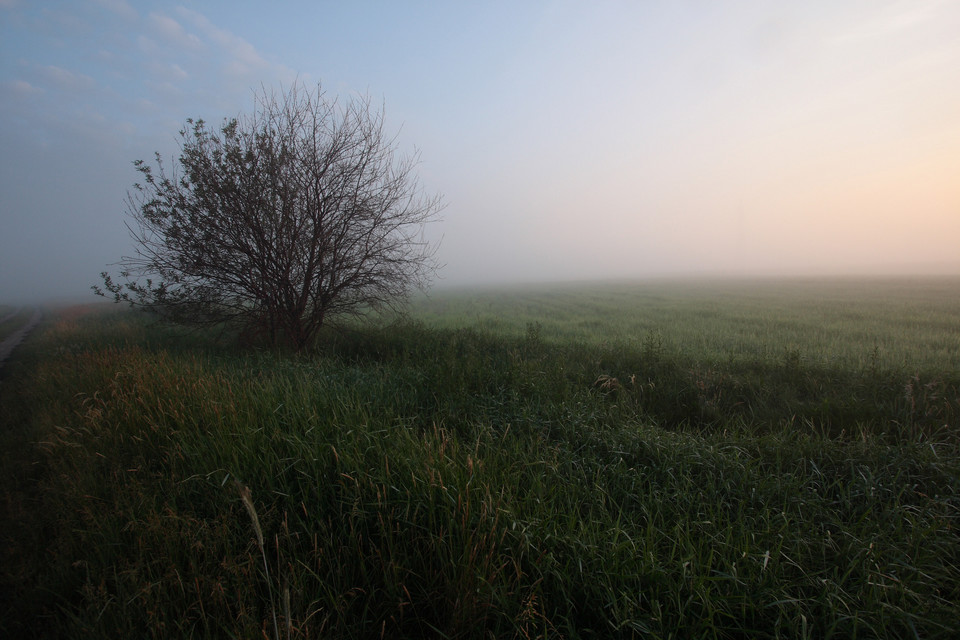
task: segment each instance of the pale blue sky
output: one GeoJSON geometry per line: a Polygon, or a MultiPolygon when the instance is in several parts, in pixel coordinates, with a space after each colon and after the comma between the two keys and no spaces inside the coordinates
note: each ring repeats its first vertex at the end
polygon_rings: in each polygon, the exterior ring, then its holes
{"type": "Polygon", "coordinates": [[[132,160],[176,152],[175,134],[188,116],[215,122],[249,108],[256,87],[320,81],[331,94],[368,93],[383,104],[403,148],[421,150],[420,174],[428,189],[443,193],[448,206],[429,235],[441,238],[441,284],[687,275],[960,272],[960,3],[931,1],[699,2],[258,2],[87,0],[69,2],[0,0],[0,300],[35,295],[83,295],[107,264],[132,251],[123,226],[125,192],[136,179],[132,160]]]}

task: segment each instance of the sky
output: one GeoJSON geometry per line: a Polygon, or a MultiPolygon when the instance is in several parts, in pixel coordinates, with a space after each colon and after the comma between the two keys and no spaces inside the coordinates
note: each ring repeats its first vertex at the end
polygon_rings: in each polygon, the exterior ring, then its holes
{"type": "Polygon", "coordinates": [[[321,83],[328,96],[366,96],[381,105],[402,152],[420,151],[419,177],[428,192],[443,194],[446,207],[426,235],[439,245],[437,286],[671,276],[960,274],[960,1],[907,0],[776,2],[771,0],[402,2],[250,1],[0,0],[0,300],[88,296],[100,273],[134,250],[126,229],[126,194],[137,178],[133,160],[176,156],[178,132],[188,117],[215,123],[251,110],[255,90],[321,83]]]}

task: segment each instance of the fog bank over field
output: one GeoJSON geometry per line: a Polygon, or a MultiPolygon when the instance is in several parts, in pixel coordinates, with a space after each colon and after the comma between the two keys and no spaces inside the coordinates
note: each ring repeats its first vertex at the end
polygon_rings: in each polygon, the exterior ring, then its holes
{"type": "Polygon", "coordinates": [[[147,3],[122,0],[70,3],[0,1],[0,301],[87,298],[101,271],[134,250],[124,229],[126,192],[138,178],[131,162],[159,151],[168,163],[177,151],[175,135],[189,117],[215,122],[251,109],[254,89],[321,82],[332,95],[370,94],[405,151],[421,151],[420,174],[427,192],[443,192],[448,206],[427,237],[440,245],[438,287],[636,278],[960,274],[960,82],[960,4],[940,1],[769,4],[755,0],[717,4],[540,1],[467,5],[372,2],[358,6],[294,1],[266,10],[222,2],[147,3]]]}

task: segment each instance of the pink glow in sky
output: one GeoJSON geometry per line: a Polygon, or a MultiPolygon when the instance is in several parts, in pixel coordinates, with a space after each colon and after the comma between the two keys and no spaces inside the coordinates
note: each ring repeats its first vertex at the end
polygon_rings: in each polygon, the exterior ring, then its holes
{"type": "Polygon", "coordinates": [[[299,2],[265,3],[188,0],[178,3],[91,0],[83,2],[0,0],[0,300],[37,294],[83,295],[106,265],[131,250],[123,227],[124,195],[136,178],[132,160],[175,152],[175,134],[188,116],[215,122],[250,107],[253,89],[301,80],[341,95],[368,93],[383,102],[402,146],[422,152],[421,175],[428,189],[444,193],[448,207],[429,235],[441,238],[442,285],[690,274],[763,274],[960,273],[960,3],[932,1],[772,2],[299,2]]]}

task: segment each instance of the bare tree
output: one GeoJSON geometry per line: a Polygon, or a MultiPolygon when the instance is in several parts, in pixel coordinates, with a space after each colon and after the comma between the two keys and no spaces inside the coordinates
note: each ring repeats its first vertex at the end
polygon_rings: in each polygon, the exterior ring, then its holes
{"type": "Polygon", "coordinates": [[[383,111],[372,108],[369,98],[342,101],[328,98],[321,88],[308,92],[295,85],[282,96],[260,92],[252,114],[225,121],[219,131],[211,130],[203,120],[189,120],[180,134],[180,155],[171,174],[156,153],[156,168],[141,160],[134,162],[143,179],[128,196],[129,229],[138,251],[118,262],[123,283],[102,272],[103,288],[93,287],[98,294],[153,310],[173,320],[192,324],[233,323],[255,336],[301,349],[310,344],[328,317],[395,305],[414,287],[426,287],[435,271],[434,250],[423,238],[424,227],[441,210],[441,197],[425,195],[415,172],[419,155],[398,155],[395,138],[385,135],[383,111]]]}

